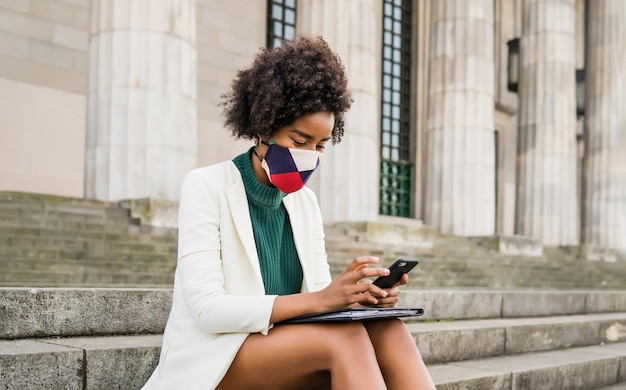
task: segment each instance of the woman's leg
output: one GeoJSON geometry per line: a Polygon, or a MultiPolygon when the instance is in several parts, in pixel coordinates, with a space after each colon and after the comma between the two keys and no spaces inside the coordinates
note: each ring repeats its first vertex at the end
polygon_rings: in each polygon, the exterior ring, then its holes
{"type": "Polygon", "coordinates": [[[267,335],[253,334],[248,337],[237,354],[230,368],[218,387],[218,390],[237,389],[291,389],[328,388],[329,379],[333,389],[386,389],[369,335],[361,323],[343,323],[339,324],[305,324],[276,326],[267,335]]]}
{"type": "Polygon", "coordinates": [[[388,389],[436,389],[428,372],[413,338],[403,322],[397,319],[392,320],[368,321],[364,323],[375,350],[378,362],[388,389]]]}

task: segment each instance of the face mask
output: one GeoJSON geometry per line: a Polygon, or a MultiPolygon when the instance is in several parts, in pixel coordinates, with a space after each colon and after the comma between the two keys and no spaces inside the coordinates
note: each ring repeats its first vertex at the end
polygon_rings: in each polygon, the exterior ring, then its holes
{"type": "Polygon", "coordinates": [[[290,148],[283,147],[273,142],[269,144],[263,143],[269,146],[262,162],[262,166],[266,172],[271,183],[280,190],[287,194],[300,190],[303,187],[319,164],[321,153],[315,151],[290,148]]]}

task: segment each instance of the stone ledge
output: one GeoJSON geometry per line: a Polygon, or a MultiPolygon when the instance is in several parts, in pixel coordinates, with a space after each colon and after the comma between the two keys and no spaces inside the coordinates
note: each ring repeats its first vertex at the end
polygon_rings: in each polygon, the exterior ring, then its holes
{"type": "Polygon", "coordinates": [[[616,249],[608,248],[595,245],[586,244],[579,247],[579,252],[581,257],[589,261],[600,261],[610,263],[614,263],[620,261],[626,261],[626,252],[616,249]]]}
{"type": "Polygon", "coordinates": [[[414,306],[423,307],[425,311],[424,319],[434,320],[451,319],[472,319],[530,317],[538,316],[561,315],[613,312],[626,312],[626,291],[558,291],[554,290],[538,291],[519,290],[503,291],[477,290],[404,290],[400,297],[399,306],[414,306]]]}
{"type": "Polygon", "coordinates": [[[626,370],[626,343],[576,348],[564,350],[514,355],[428,366],[438,390],[467,389],[471,388],[482,389],[509,389],[513,390],[532,389],[588,389],[611,385],[626,381],[623,374],[626,370]]]}
{"type": "Polygon", "coordinates": [[[425,361],[429,364],[473,359],[504,355],[601,344],[605,343],[626,342],[626,313],[530,318],[470,320],[434,322],[408,322],[407,326],[411,332],[425,361]]]}
{"type": "MultiPolygon", "coordinates": [[[[61,337],[90,335],[141,334],[157,334],[162,333],[171,308],[172,289],[96,288],[0,288],[0,339],[11,339],[54,336],[61,337]]],[[[626,291],[523,291],[455,290],[415,290],[405,289],[401,295],[399,306],[416,306],[425,308],[424,320],[473,319],[528,317],[597,313],[626,312],[626,291]]]]}
{"type": "MultiPolygon", "coordinates": [[[[157,364],[162,338],[158,336],[120,336],[89,338],[0,341],[0,380],[10,388],[60,388],[67,389],[100,388],[104,389],[119,388],[129,389],[141,388],[157,364]]],[[[626,381],[626,342],[545,352],[537,352],[453,362],[445,364],[426,365],[439,389],[478,388],[482,389],[589,388],[607,386],[626,381]]]]}
{"type": "Polygon", "coordinates": [[[7,388],[31,389],[37,388],[56,389],[127,389],[140,388],[147,380],[158,361],[162,339],[161,336],[146,335],[142,336],[124,336],[57,339],[0,340],[0,383],[7,385],[7,388]]]}
{"type": "Polygon", "coordinates": [[[153,334],[162,333],[171,307],[172,289],[97,289],[79,288],[75,289],[59,288],[1,288],[0,293],[0,339],[10,339],[36,337],[126,334],[153,334]]]}
{"type": "Polygon", "coordinates": [[[359,242],[366,242],[420,248],[429,248],[433,247],[435,238],[441,236],[435,230],[422,224],[420,220],[403,219],[397,218],[383,217],[377,221],[343,222],[339,222],[329,226],[343,230],[348,237],[353,237],[359,242]]]}
{"type": "Polygon", "coordinates": [[[531,237],[516,235],[493,235],[495,236],[477,237],[472,237],[469,239],[480,245],[505,255],[517,256],[540,257],[544,255],[542,241],[531,237]]]}
{"type": "Polygon", "coordinates": [[[139,221],[141,225],[146,225],[150,226],[176,229],[178,226],[178,215],[179,203],[175,201],[152,198],[143,198],[139,199],[134,199],[119,201],[120,207],[130,210],[131,217],[139,221]]]}

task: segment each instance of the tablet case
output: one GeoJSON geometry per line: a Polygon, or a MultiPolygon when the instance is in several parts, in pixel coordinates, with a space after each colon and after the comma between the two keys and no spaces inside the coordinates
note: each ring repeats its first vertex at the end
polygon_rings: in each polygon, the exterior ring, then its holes
{"type": "Polygon", "coordinates": [[[275,325],[288,324],[331,322],[354,321],[359,321],[394,318],[422,316],[424,312],[422,308],[349,308],[340,310],[314,314],[299,316],[278,323],[275,325]]]}

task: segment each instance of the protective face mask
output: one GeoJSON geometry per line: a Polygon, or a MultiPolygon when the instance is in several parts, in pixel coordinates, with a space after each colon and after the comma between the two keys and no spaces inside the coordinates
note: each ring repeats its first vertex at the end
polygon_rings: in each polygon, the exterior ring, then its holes
{"type": "Polygon", "coordinates": [[[317,151],[289,148],[283,147],[273,142],[268,143],[262,142],[269,147],[262,162],[262,166],[266,172],[271,183],[280,190],[287,194],[300,190],[306,183],[311,176],[313,172],[318,166],[320,161],[321,153],[317,151]]]}

